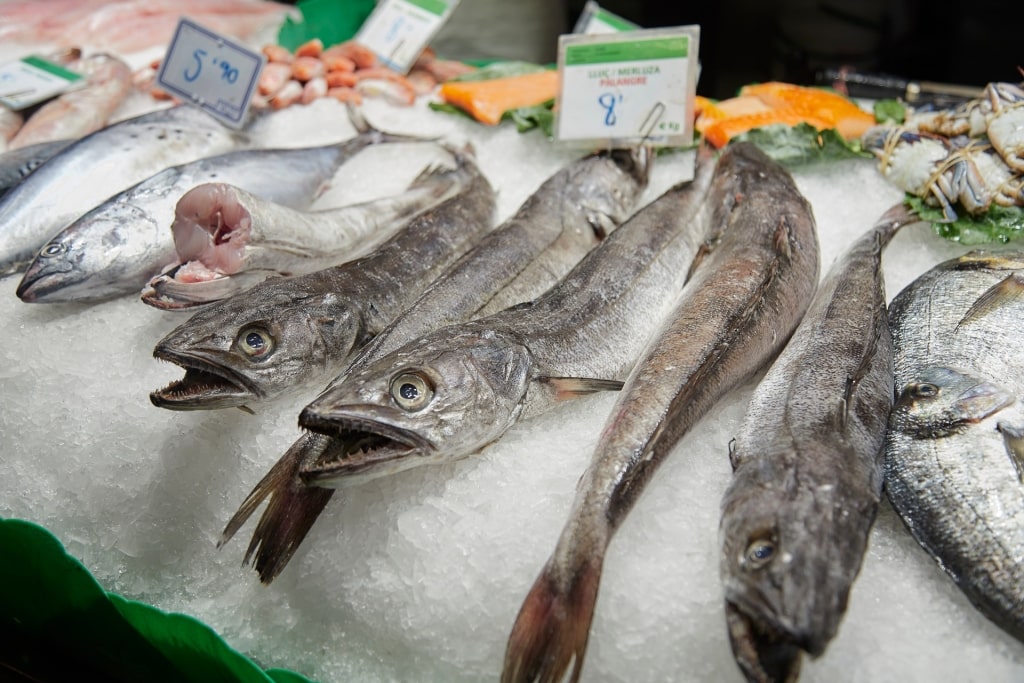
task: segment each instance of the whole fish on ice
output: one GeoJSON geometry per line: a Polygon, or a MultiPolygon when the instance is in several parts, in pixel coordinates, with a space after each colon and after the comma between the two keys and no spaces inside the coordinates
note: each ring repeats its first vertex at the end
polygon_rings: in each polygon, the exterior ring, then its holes
{"type": "Polygon", "coordinates": [[[74,142],[73,140],[58,140],[50,142],[40,143],[0,153],[0,198],[21,182],[33,171],[66,147],[74,142]]]}
{"type": "MultiPolygon", "coordinates": [[[[327,389],[344,382],[347,376],[410,341],[444,325],[465,321],[501,300],[516,304],[541,295],[626,218],[647,186],[653,156],[647,148],[598,152],[573,162],[540,185],[513,216],[492,231],[438,279],[403,313],[367,344],[344,372],[327,389]]],[[[360,441],[308,432],[303,433],[252,491],[226,526],[221,545],[231,538],[264,500],[269,500],[246,552],[245,561],[252,561],[263,582],[268,583],[282,571],[335,491],[302,483],[301,474],[306,465],[345,457],[347,453],[360,447],[360,441]]]]}
{"type": "Polygon", "coordinates": [[[403,193],[332,209],[312,212],[293,209],[256,196],[237,187],[221,183],[208,183],[194,187],[183,195],[176,206],[172,230],[178,259],[148,283],[141,297],[144,302],[158,308],[180,310],[208,304],[233,296],[269,278],[301,275],[357,258],[378,246],[416,214],[443,200],[457,185],[457,180],[448,170],[439,167],[423,171],[403,193]]]}
{"type": "Polygon", "coordinates": [[[185,371],[184,378],[150,394],[156,406],[179,410],[239,407],[283,395],[313,383],[322,383],[344,369],[354,353],[412,303],[425,288],[493,227],[494,193],[469,151],[456,154],[456,167],[450,171],[459,185],[453,196],[416,217],[377,250],[357,260],[301,276],[265,281],[242,293],[205,307],[163,338],[154,349],[154,357],[180,365],[185,371]]]}
{"type": "Polygon", "coordinates": [[[882,494],[883,468],[882,448],[892,396],[892,347],[881,267],[882,251],[901,226],[917,221],[902,203],[889,211],[834,263],[796,332],[753,394],[742,428],[730,450],[734,473],[722,501],[720,568],[730,640],[739,667],[750,681],[793,681],[799,673],[802,651],[819,657],[837,631],[846,608],[848,596],[859,569],[882,494]]]}
{"type": "Polygon", "coordinates": [[[975,252],[940,264],[911,283],[891,301],[889,312],[895,347],[895,386],[898,395],[891,413],[885,448],[885,484],[888,497],[919,544],[929,552],[978,609],[1017,639],[1024,641],[1024,479],[1024,359],[1019,345],[1024,329],[1024,252],[975,252]]]}
{"type": "Polygon", "coordinates": [[[709,252],[702,256],[662,328],[644,350],[611,411],[589,465],[579,481],[573,506],[554,550],[525,598],[509,637],[501,681],[562,681],[566,676],[574,682],[580,677],[608,544],[658,467],[690,429],[726,394],[751,376],[779,352],[809,305],[818,280],[819,253],[815,222],[809,205],[788,173],[751,143],[730,144],[719,159],[707,201],[711,210],[709,252]]]}
{"type": "Polygon", "coordinates": [[[436,330],[351,373],[342,382],[307,406],[299,416],[302,427],[360,443],[362,451],[305,465],[302,476],[309,485],[341,487],[424,464],[447,462],[479,452],[520,420],[549,410],[560,401],[597,391],[616,390],[681,289],[691,263],[705,236],[704,199],[714,163],[705,158],[698,162],[695,180],[676,185],[630,218],[551,289],[533,301],[473,321],[436,330]]]}
{"type": "Polygon", "coordinates": [[[197,108],[182,105],[146,114],[105,127],[69,145],[36,170],[0,199],[0,276],[23,270],[47,240],[108,198],[169,167],[253,144],[246,133],[231,130],[197,108]]]}
{"type": "Polygon", "coordinates": [[[200,184],[216,181],[234,184],[266,199],[296,209],[308,209],[342,165],[368,146],[388,142],[402,142],[410,139],[369,128],[340,143],[308,148],[238,150],[215,155],[164,169],[147,179],[117,194],[73,222],[50,239],[28,267],[17,290],[18,296],[25,302],[44,303],[97,300],[140,291],[148,280],[174,259],[175,251],[172,229],[176,205],[184,193],[200,184]]]}

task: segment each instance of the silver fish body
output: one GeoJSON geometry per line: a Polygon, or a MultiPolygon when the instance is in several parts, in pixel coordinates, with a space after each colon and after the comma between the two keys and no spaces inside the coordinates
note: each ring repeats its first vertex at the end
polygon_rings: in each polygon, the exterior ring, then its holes
{"type": "Polygon", "coordinates": [[[156,358],[178,364],[186,370],[185,378],[151,394],[154,405],[181,410],[238,407],[286,394],[337,375],[351,359],[351,355],[409,306],[423,289],[493,227],[494,193],[469,153],[459,153],[452,174],[459,178],[457,194],[417,216],[374,252],[359,259],[301,276],[265,281],[240,294],[205,307],[162,339],[153,351],[156,358]]]}
{"type": "Polygon", "coordinates": [[[231,130],[196,108],[182,105],[132,118],[101,129],[69,145],[0,199],[0,275],[22,270],[48,239],[107,199],[166,168],[241,147],[252,146],[246,133],[231,130]]]}
{"type": "MultiPolygon", "coordinates": [[[[647,184],[653,156],[648,148],[594,153],[569,165],[541,184],[513,216],[492,231],[438,279],[407,310],[362,348],[347,370],[331,383],[324,394],[345,383],[346,376],[434,329],[470,319],[499,299],[517,303],[538,297],[603,238],[627,218],[647,184]]],[[[305,485],[300,477],[306,468],[347,457],[351,451],[360,449],[360,442],[305,431],[256,486],[226,526],[221,543],[230,539],[264,500],[269,500],[246,552],[245,563],[251,560],[262,581],[269,584],[282,570],[336,490],[305,485]]]]}
{"type": "Polygon", "coordinates": [[[892,396],[892,347],[881,266],[882,250],[899,228],[916,220],[901,204],[890,210],[837,260],[825,278],[799,327],[754,392],[741,430],[729,452],[735,471],[722,500],[720,567],[730,639],[738,665],[750,681],[793,680],[799,672],[802,650],[819,657],[838,629],[854,579],[858,573],[882,493],[883,469],[882,448],[892,396]]]}
{"type": "Polygon", "coordinates": [[[885,483],[887,495],[918,543],[926,549],[980,611],[1016,638],[1024,640],[1024,428],[1024,360],[1019,351],[1024,322],[1024,252],[989,253],[977,252],[940,264],[914,281],[894,298],[889,311],[895,346],[895,383],[897,398],[891,413],[885,448],[885,483]]]}
{"type": "Polygon", "coordinates": [[[208,304],[239,293],[268,278],[302,275],[360,257],[378,247],[415,215],[437,203],[458,189],[457,177],[440,166],[423,172],[405,191],[398,194],[336,208],[310,212],[286,206],[223,183],[208,183],[192,188],[177,202],[172,230],[176,247],[176,261],[148,282],[142,296],[144,302],[159,308],[180,310],[208,304]]]}
{"type": "Polygon", "coordinates": [[[0,152],[0,198],[20,183],[32,172],[74,141],[70,139],[51,141],[0,152]]]}
{"type": "Polygon", "coordinates": [[[707,158],[698,164],[695,181],[679,184],[637,212],[545,294],[535,300],[486,317],[436,330],[353,372],[339,386],[307,406],[300,415],[300,424],[312,430],[362,442],[365,449],[340,460],[314,463],[302,472],[307,483],[319,486],[344,486],[423,464],[451,461],[480,451],[518,421],[548,410],[561,400],[599,390],[617,389],[684,283],[692,259],[705,238],[704,198],[714,164],[707,158]]]}
{"type": "Polygon", "coordinates": [[[339,144],[311,148],[242,150],[220,154],[164,169],[147,179],[119,193],[75,220],[46,243],[26,270],[16,294],[24,301],[35,303],[55,303],[99,300],[115,296],[138,293],[148,280],[174,259],[175,251],[171,228],[177,203],[184,193],[200,184],[215,181],[231,183],[271,201],[297,209],[307,209],[342,164],[375,140],[374,134],[363,134],[339,144]]]}
{"type": "Polygon", "coordinates": [[[561,681],[571,665],[570,680],[578,680],[583,664],[605,553],[613,535],[655,471],[678,442],[719,399],[771,360],[788,338],[808,306],[818,281],[819,250],[812,210],[787,172],[753,145],[731,144],[721,156],[708,197],[713,237],[710,253],[701,260],[659,333],[651,340],[627,380],[606,422],[590,464],[579,481],[573,507],[554,550],[523,603],[509,638],[502,681],[561,681]]]}

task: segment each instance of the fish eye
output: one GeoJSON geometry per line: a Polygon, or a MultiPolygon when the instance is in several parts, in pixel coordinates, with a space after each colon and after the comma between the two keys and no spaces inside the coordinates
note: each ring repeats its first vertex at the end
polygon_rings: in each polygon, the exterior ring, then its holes
{"type": "Polygon", "coordinates": [[[60,255],[66,251],[66,246],[60,242],[50,242],[41,249],[40,254],[43,257],[55,257],[60,255]]]}
{"type": "Polygon", "coordinates": [[[404,372],[395,376],[391,382],[389,391],[392,398],[398,406],[407,411],[415,411],[425,406],[432,399],[434,392],[433,386],[423,374],[412,372],[404,372]]]}
{"type": "Polygon", "coordinates": [[[756,538],[747,547],[742,560],[744,568],[757,570],[766,565],[774,558],[776,549],[776,543],[770,538],[756,538]]]}
{"type": "Polygon", "coordinates": [[[914,383],[908,386],[907,389],[914,398],[930,398],[936,396],[939,392],[938,387],[934,384],[923,382],[918,383],[914,383]]]}
{"type": "Polygon", "coordinates": [[[266,329],[259,327],[247,327],[240,331],[236,339],[236,343],[243,353],[253,359],[263,359],[269,356],[273,351],[275,346],[274,339],[266,329]]]}

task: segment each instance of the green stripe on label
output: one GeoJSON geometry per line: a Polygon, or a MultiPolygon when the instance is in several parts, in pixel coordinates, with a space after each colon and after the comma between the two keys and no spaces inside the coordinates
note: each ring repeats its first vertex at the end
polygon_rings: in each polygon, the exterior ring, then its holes
{"type": "Polygon", "coordinates": [[[619,31],[625,32],[637,29],[638,25],[603,9],[599,9],[595,16],[598,20],[611,27],[619,31]]]}
{"type": "Polygon", "coordinates": [[[565,66],[571,66],[604,63],[679,58],[687,57],[688,52],[688,36],[634,41],[619,41],[565,46],[565,66]]]}
{"type": "Polygon", "coordinates": [[[404,0],[409,3],[409,4],[420,8],[435,15],[440,16],[444,15],[448,8],[448,3],[443,0],[404,0]]]}
{"type": "Polygon", "coordinates": [[[79,80],[83,77],[79,74],[64,68],[59,65],[35,56],[31,56],[20,59],[20,61],[26,64],[71,82],[79,80]]]}

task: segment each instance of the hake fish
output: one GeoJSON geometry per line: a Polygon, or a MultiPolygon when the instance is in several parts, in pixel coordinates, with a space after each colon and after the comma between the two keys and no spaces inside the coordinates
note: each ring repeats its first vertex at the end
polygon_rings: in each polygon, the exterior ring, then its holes
{"type": "Polygon", "coordinates": [[[135,117],[98,130],[63,149],[0,199],[0,276],[23,270],[47,240],[108,198],[168,167],[242,147],[253,146],[249,135],[224,126],[204,112],[187,105],[181,105],[135,117]]]}
{"type": "Polygon", "coordinates": [[[917,220],[901,203],[888,211],[833,264],[795,333],[753,393],[741,431],[729,450],[734,473],[722,500],[720,568],[730,640],[736,661],[749,681],[794,681],[799,674],[802,651],[819,657],[838,630],[851,588],[859,569],[882,494],[884,442],[887,418],[893,399],[892,350],[881,265],[882,251],[899,228],[917,220]]]}
{"type": "Polygon", "coordinates": [[[812,209],[786,171],[749,142],[727,146],[719,160],[708,198],[712,235],[709,252],[701,258],[659,333],[650,341],[628,378],[605,424],[590,464],[580,479],[571,512],[553,552],[526,597],[512,629],[506,651],[502,681],[562,681],[571,667],[568,680],[578,681],[582,668],[605,556],[610,541],[653,474],[683,436],[726,394],[771,360],[795,328],[811,300],[819,275],[819,250],[812,209]]]}
{"type": "MultiPolygon", "coordinates": [[[[347,376],[408,342],[442,326],[470,319],[497,300],[519,303],[538,297],[574,266],[591,249],[628,217],[647,184],[653,156],[648,148],[597,152],[570,164],[543,183],[508,220],[491,232],[430,286],[404,313],[364,346],[347,370],[329,385],[327,391],[344,382],[347,376]]],[[[244,558],[247,564],[251,560],[263,583],[269,583],[282,571],[334,493],[334,489],[304,485],[301,476],[305,466],[340,459],[361,447],[361,441],[307,432],[300,437],[251,492],[226,526],[220,545],[231,539],[265,499],[269,502],[258,523],[244,558]]]]}
{"type": "Polygon", "coordinates": [[[412,303],[425,288],[493,227],[494,191],[477,166],[470,150],[455,154],[456,166],[449,171],[457,180],[458,188],[452,197],[418,215],[379,248],[362,258],[301,276],[265,281],[242,293],[205,307],[163,338],[154,349],[154,357],[183,367],[185,377],[150,395],[155,406],[178,410],[210,409],[246,406],[255,402],[275,398],[333,377],[345,368],[354,353],[412,303]]]}
{"type": "Polygon", "coordinates": [[[171,228],[177,203],[186,192],[198,185],[216,181],[232,184],[263,198],[297,210],[308,209],[343,164],[371,145],[418,140],[376,130],[358,116],[351,119],[359,132],[356,136],[335,144],[304,148],[238,150],[210,156],[167,168],[121,192],[86,213],[48,240],[27,269],[16,292],[23,301],[34,303],[56,303],[99,300],[126,294],[137,294],[149,280],[175,259],[175,248],[171,228]]]}
{"type": "Polygon", "coordinates": [[[1024,251],[995,253],[975,252],[944,262],[919,277],[893,299],[889,312],[895,347],[895,383],[898,396],[891,412],[885,448],[885,483],[887,495],[918,543],[929,553],[982,613],[1017,639],[1024,641],[1024,484],[1024,359],[1019,350],[1024,329],[1024,251]]]}
{"type": "Polygon", "coordinates": [[[438,329],[353,372],[343,382],[308,405],[300,415],[300,426],[360,444],[361,451],[304,465],[302,476],[308,485],[342,487],[423,464],[447,462],[476,453],[501,436],[518,421],[548,410],[561,401],[597,391],[616,390],[682,287],[690,265],[705,237],[704,199],[714,164],[706,155],[698,162],[694,180],[676,185],[643,208],[582,259],[572,271],[538,299],[480,319],[438,329]]]}
{"type": "Polygon", "coordinates": [[[142,294],[143,303],[167,310],[185,310],[228,298],[269,278],[302,275],[362,256],[381,244],[416,214],[443,200],[457,185],[456,178],[442,167],[427,168],[401,193],[332,209],[306,211],[290,208],[224,183],[208,183],[194,187],[183,195],[177,204],[171,229],[177,254],[177,260],[148,282],[142,294]]]}

